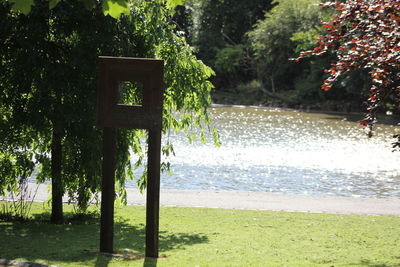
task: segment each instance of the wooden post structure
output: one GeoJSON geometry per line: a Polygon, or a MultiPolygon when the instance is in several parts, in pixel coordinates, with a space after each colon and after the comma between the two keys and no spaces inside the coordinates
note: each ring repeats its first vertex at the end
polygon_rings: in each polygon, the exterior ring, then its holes
{"type": "Polygon", "coordinates": [[[116,143],[116,129],[108,127],[105,127],[103,131],[103,155],[102,178],[101,210],[101,217],[100,221],[101,226],[100,233],[100,251],[105,252],[112,253],[113,249],[113,240],[114,218],[114,210],[115,188],[115,165],[116,143]]]}
{"type": "Polygon", "coordinates": [[[163,69],[164,62],[161,60],[133,58],[99,57],[99,78],[97,106],[97,124],[104,127],[103,144],[103,160],[102,181],[100,243],[100,252],[113,253],[115,184],[116,128],[126,128],[147,129],[149,133],[147,191],[146,216],[146,257],[158,258],[159,240],[159,214],[160,180],[161,137],[162,123],[163,69]],[[142,83],[143,87],[143,97],[141,106],[124,105],[118,103],[118,84],[125,81],[142,83]]]}
{"type": "Polygon", "coordinates": [[[147,183],[146,216],[146,257],[158,258],[158,254],[159,218],[160,178],[160,160],[161,138],[161,132],[156,130],[150,130],[149,133],[148,161],[148,179],[147,183]]]}

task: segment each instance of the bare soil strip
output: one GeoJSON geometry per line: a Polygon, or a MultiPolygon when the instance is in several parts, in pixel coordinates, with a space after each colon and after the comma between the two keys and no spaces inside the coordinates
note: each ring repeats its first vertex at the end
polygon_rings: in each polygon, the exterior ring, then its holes
{"type": "MultiPolygon", "coordinates": [[[[193,207],[198,207],[230,209],[259,210],[322,213],[354,214],[363,215],[377,215],[400,216],[400,198],[395,198],[382,199],[368,198],[342,197],[332,196],[287,195],[278,193],[260,192],[228,191],[209,191],[187,190],[161,190],[160,201],[162,206],[193,207]]],[[[128,205],[145,205],[146,200],[144,192],[143,196],[137,189],[127,189],[128,205]]],[[[35,201],[47,201],[49,194],[48,185],[40,185],[36,194],[35,201]]],[[[35,188],[38,186],[31,183],[30,188],[35,188]]]]}

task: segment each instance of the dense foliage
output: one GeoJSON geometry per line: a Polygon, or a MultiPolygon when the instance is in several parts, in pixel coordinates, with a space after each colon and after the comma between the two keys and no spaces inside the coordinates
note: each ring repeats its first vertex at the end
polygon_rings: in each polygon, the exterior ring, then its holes
{"type": "Polygon", "coordinates": [[[313,48],[318,44],[316,35],[323,34],[325,30],[320,24],[321,20],[329,17],[330,13],[319,6],[319,0],[284,0],[272,2],[278,4],[269,12],[265,13],[265,18],[257,23],[254,29],[249,34],[256,61],[258,79],[262,81],[262,86],[274,94],[284,96],[296,106],[305,105],[318,109],[334,109],[345,110],[360,106],[360,92],[366,87],[363,77],[360,73],[353,75],[351,79],[342,80],[334,94],[321,92],[319,88],[324,78],[323,66],[329,63],[334,58],[329,53],[322,57],[305,60],[297,64],[286,59],[297,56],[300,51],[313,48]],[[350,103],[343,105],[343,99],[351,99],[350,103]]]}
{"type": "MultiPolygon", "coordinates": [[[[70,198],[77,200],[81,209],[85,209],[89,199],[100,190],[102,133],[95,123],[95,115],[97,72],[97,56],[102,55],[142,57],[165,59],[165,87],[163,121],[163,131],[174,130],[182,130],[192,136],[189,132],[191,124],[200,127],[209,122],[206,110],[211,101],[209,95],[212,85],[206,80],[214,73],[194,56],[183,38],[176,36],[174,26],[170,26],[170,9],[166,7],[162,1],[137,1],[130,8],[130,14],[114,19],[109,16],[104,16],[101,4],[91,9],[85,8],[82,2],[78,1],[64,1],[50,9],[47,1],[36,1],[30,12],[26,15],[12,12],[9,2],[0,1],[0,35],[2,36],[0,44],[0,171],[0,193],[17,188],[19,179],[25,179],[35,171],[37,180],[42,182],[51,178],[53,183],[53,191],[58,191],[59,195],[68,194],[70,198]]],[[[118,135],[117,193],[123,200],[125,196],[125,180],[134,178],[132,169],[142,164],[146,151],[140,141],[145,132],[136,130],[119,130],[118,135]],[[131,165],[131,152],[135,155],[136,163],[131,165]]],[[[166,142],[163,152],[166,156],[173,151],[172,144],[166,142]]],[[[142,189],[147,185],[144,176],[137,181],[142,189]]],[[[128,103],[136,97],[126,94],[128,103]]],[[[163,169],[168,168],[168,163],[164,162],[163,169]]]]}
{"type": "Polygon", "coordinates": [[[258,20],[262,18],[265,12],[271,8],[271,1],[259,0],[248,1],[232,0],[197,0],[197,27],[194,31],[194,44],[198,50],[197,55],[215,70],[217,74],[214,80],[217,90],[224,89],[228,90],[235,86],[239,83],[251,80],[255,74],[253,67],[253,60],[251,55],[249,43],[246,34],[258,20]]]}
{"type": "Polygon", "coordinates": [[[400,1],[394,0],[349,0],[345,2],[326,2],[321,6],[334,8],[336,12],[333,18],[323,26],[328,33],[318,38],[319,44],[314,50],[300,54],[300,58],[308,54],[321,55],[327,52],[333,53],[338,57],[326,71],[329,75],[322,85],[322,89],[326,91],[331,89],[332,85],[342,76],[352,71],[361,70],[367,70],[372,84],[370,89],[370,93],[367,103],[368,114],[360,123],[365,126],[370,135],[373,126],[376,121],[376,113],[385,98],[391,98],[398,107],[400,96],[400,32],[399,28],[400,20],[400,1]]]}
{"type": "MultiPolygon", "coordinates": [[[[104,14],[105,15],[109,15],[114,18],[117,18],[123,14],[128,15],[131,13],[130,6],[132,6],[132,2],[129,0],[102,0],[97,2],[85,0],[80,0],[81,4],[83,4],[88,10],[100,7],[104,14]]],[[[28,14],[31,10],[32,6],[36,5],[36,2],[33,0],[4,0],[10,3],[13,11],[20,12],[24,14],[28,14]]],[[[167,8],[172,9],[178,5],[182,5],[185,0],[165,0],[167,8]]],[[[58,5],[62,0],[50,0],[46,2],[48,6],[51,10],[58,5]]],[[[155,0],[156,4],[160,4],[164,3],[164,0],[155,0]]]]}
{"type": "Polygon", "coordinates": [[[258,60],[258,69],[260,78],[265,86],[274,90],[292,89],[294,85],[287,82],[287,77],[294,77],[299,74],[299,69],[286,59],[294,55],[296,44],[291,38],[297,33],[313,30],[315,31],[322,17],[322,10],[317,6],[318,0],[286,0],[282,1],[269,12],[268,12],[263,20],[258,22],[254,30],[249,34],[256,57],[258,60]]]}
{"type": "Polygon", "coordinates": [[[327,75],[322,69],[336,58],[334,54],[328,53],[321,57],[304,60],[300,63],[290,62],[286,58],[296,57],[300,51],[312,49],[319,44],[316,35],[323,35],[327,30],[320,25],[321,20],[329,18],[333,11],[319,7],[319,0],[246,1],[228,0],[211,1],[207,0],[186,0],[185,5],[178,8],[173,19],[181,31],[195,48],[196,54],[216,71],[216,75],[212,80],[216,88],[212,99],[218,103],[267,104],[289,105],[295,107],[303,106],[308,108],[348,111],[360,110],[362,101],[368,93],[369,84],[368,77],[364,70],[360,70],[340,79],[334,92],[324,92],[320,90],[320,85],[327,75]]]}

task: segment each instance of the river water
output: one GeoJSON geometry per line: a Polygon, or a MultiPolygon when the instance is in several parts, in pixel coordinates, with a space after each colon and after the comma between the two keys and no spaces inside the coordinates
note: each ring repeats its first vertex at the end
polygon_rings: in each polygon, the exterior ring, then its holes
{"type": "Polygon", "coordinates": [[[363,115],[337,115],[318,113],[309,113],[273,108],[235,107],[216,107],[210,109],[210,114],[213,119],[213,125],[218,129],[222,145],[216,148],[211,141],[206,144],[199,142],[190,143],[181,135],[164,136],[164,142],[167,137],[174,143],[175,156],[168,158],[171,164],[172,175],[162,174],[160,186],[164,189],[229,190],[275,192],[290,194],[325,195],[384,198],[391,197],[400,197],[400,171],[398,167],[400,152],[391,152],[392,135],[396,133],[396,126],[380,124],[376,126],[375,136],[368,138],[357,122],[363,115]]]}

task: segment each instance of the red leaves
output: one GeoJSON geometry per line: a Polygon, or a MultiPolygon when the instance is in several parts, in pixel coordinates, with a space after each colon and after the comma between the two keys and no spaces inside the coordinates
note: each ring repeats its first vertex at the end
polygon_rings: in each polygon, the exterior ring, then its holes
{"type": "Polygon", "coordinates": [[[325,82],[321,87],[321,89],[325,91],[329,91],[332,87],[333,86],[329,84],[325,84],[325,82]]]}
{"type": "Polygon", "coordinates": [[[368,121],[366,120],[361,120],[360,122],[359,120],[359,125],[364,126],[362,127],[366,127],[368,125],[368,121]]]}
{"type": "MultiPolygon", "coordinates": [[[[322,90],[328,90],[332,87],[332,83],[337,79],[338,75],[352,70],[365,68],[374,69],[379,68],[384,71],[395,70],[399,70],[400,62],[400,0],[348,0],[344,3],[333,1],[320,4],[325,7],[334,8],[337,12],[328,23],[323,26],[328,32],[327,34],[318,38],[319,46],[313,50],[302,53],[297,60],[298,61],[303,57],[310,55],[320,55],[328,51],[337,55],[338,61],[325,73],[329,73],[330,77],[325,81],[322,90]]],[[[382,80],[383,75],[382,72],[371,72],[371,78],[374,83],[381,86],[398,83],[397,79],[382,80]]]]}
{"type": "Polygon", "coordinates": [[[368,99],[368,104],[367,109],[369,112],[365,120],[361,121],[360,124],[371,127],[375,121],[374,114],[379,106],[381,99],[380,95],[391,95],[400,102],[400,86],[400,46],[400,0],[348,0],[344,3],[337,1],[333,1],[320,4],[321,6],[333,8],[337,11],[330,21],[324,24],[324,29],[328,32],[318,38],[319,46],[313,50],[302,53],[296,61],[308,55],[321,55],[328,51],[337,55],[337,62],[333,62],[330,69],[323,71],[329,75],[321,87],[323,91],[327,91],[331,89],[333,84],[339,76],[346,72],[361,69],[369,69],[372,83],[371,94],[368,99]]]}
{"type": "Polygon", "coordinates": [[[398,22],[396,23],[400,23],[400,16],[399,18],[398,14],[395,14],[391,13],[390,15],[390,19],[393,19],[391,20],[398,22]]]}

